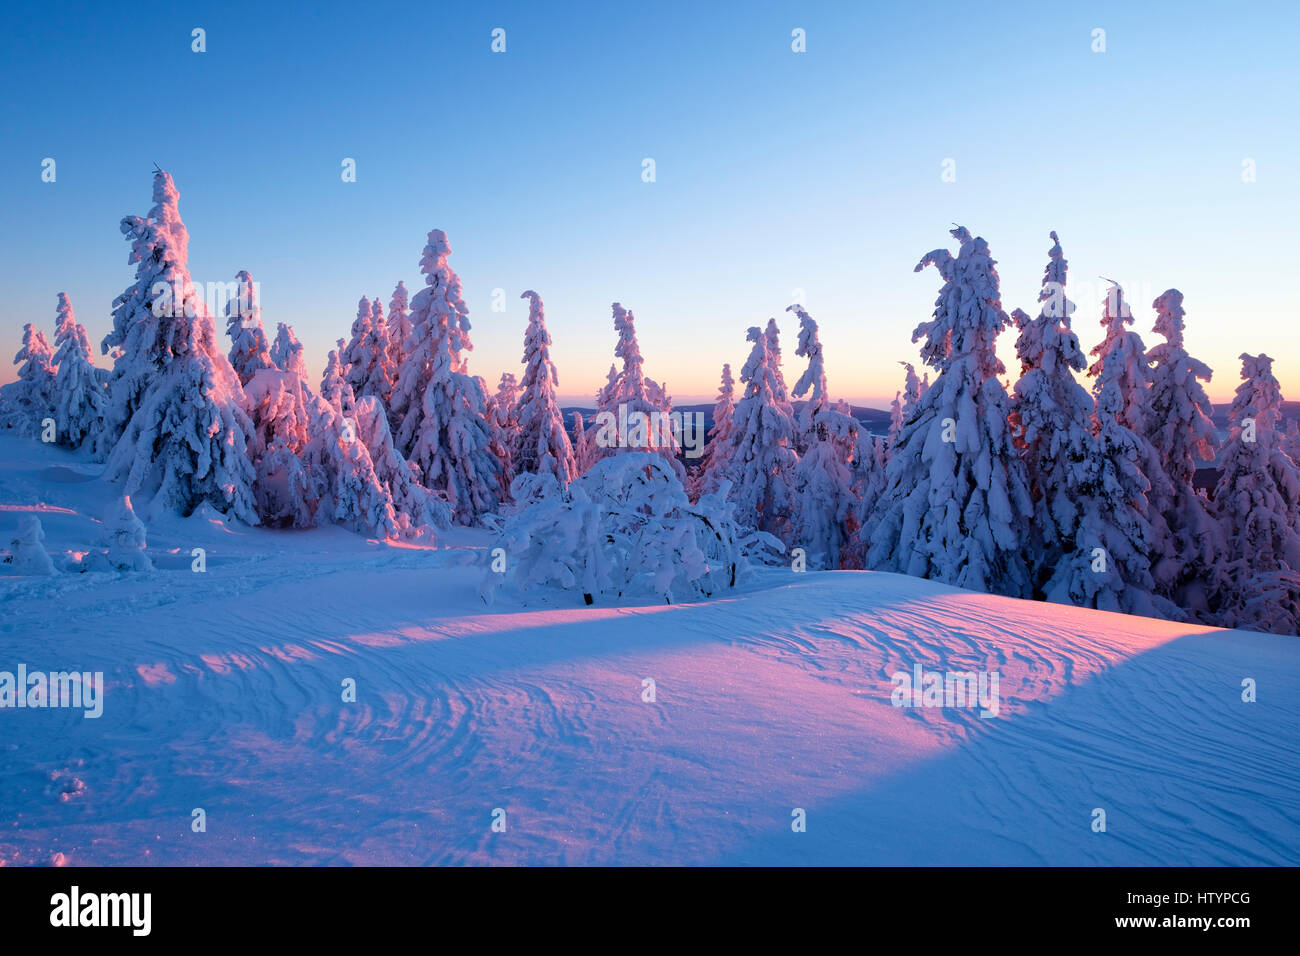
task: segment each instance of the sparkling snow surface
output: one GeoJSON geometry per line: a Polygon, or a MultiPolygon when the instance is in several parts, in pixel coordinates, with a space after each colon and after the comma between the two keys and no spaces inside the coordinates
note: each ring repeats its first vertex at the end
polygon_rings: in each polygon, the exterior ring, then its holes
{"type": "MultiPolygon", "coordinates": [[[[735,595],[701,604],[586,608],[572,593],[500,594],[490,608],[476,597],[483,532],[448,531],[441,550],[380,544],[338,529],[277,532],[226,525],[214,513],[158,518],[137,502],[156,572],[19,576],[0,563],[0,670],[103,670],[107,684],[101,719],[67,709],[0,709],[0,864],[699,864],[1300,864],[1300,640],[990,597],[887,573],[766,571],[735,595]],[[975,710],[894,708],[890,675],[918,664],[929,670],[999,672],[1000,716],[980,720],[975,710]],[[191,548],[206,548],[206,573],[191,572],[191,548]],[[1243,678],[1256,680],[1258,703],[1241,702],[1243,678]],[[792,809],[806,810],[807,832],[791,832],[792,809]],[[191,832],[193,809],[206,811],[207,832],[191,832]],[[344,679],[356,679],[357,702],[341,701],[344,679]],[[1105,809],[1107,832],[1092,832],[1093,809],[1105,809]],[[492,832],[493,809],[505,809],[506,832],[492,832]],[[655,680],[656,702],[642,701],[644,677],[655,680]]],[[[55,564],[98,547],[113,493],[83,456],[0,435],[0,548],[7,548],[22,515],[38,514],[55,564]]]]}

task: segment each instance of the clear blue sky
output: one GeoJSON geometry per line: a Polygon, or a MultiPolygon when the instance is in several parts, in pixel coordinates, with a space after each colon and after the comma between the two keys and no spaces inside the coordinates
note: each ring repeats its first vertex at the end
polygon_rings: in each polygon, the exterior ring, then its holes
{"type": "Polygon", "coordinates": [[[244,268],[260,283],[266,326],[295,325],[315,376],[334,338],[347,335],[360,295],[388,297],[398,278],[419,288],[418,259],[429,228],[447,230],[474,324],[472,370],[494,384],[504,369],[518,372],[528,287],[544,296],[564,396],[590,396],[613,359],[612,300],[635,310],[648,374],[667,383],[679,403],[713,395],[721,362],[744,363],[746,328],[778,316],[790,382],[801,367],[788,305],[798,288],[821,327],[832,393],[880,405],[899,387],[898,359],[916,359],[910,331],[932,311],[937,274],[911,270],[956,221],[987,238],[999,263],[1005,307],[1032,310],[1053,228],[1060,232],[1080,308],[1074,320],[1086,348],[1096,343],[1103,274],[1126,284],[1143,335],[1152,345],[1150,299],[1170,286],[1185,292],[1189,349],[1214,367],[1214,400],[1232,395],[1240,351],[1269,352],[1289,398],[1300,398],[1300,357],[1291,230],[1300,219],[1300,133],[1296,124],[1298,4],[851,4],[402,4],[321,2],[296,12],[266,4],[11,5],[0,41],[3,127],[0,343],[9,359],[28,320],[52,330],[57,292],[68,291],[96,346],[109,326],[110,301],[133,280],[118,219],[148,212],[153,162],[174,174],[191,238],[190,267],[196,282],[229,281],[244,268]],[[192,28],[206,29],[207,53],[191,53],[192,28]],[[343,158],[357,160],[357,183],[340,181],[343,158]],[[507,52],[491,52],[491,30],[506,29],[507,52]],[[57,182],[41,182],[43,158],[57,160],[57,182]],[[806,30],[807,53],[791,52],[792,29],[806,30]],[[492,312],[492,289],[506,289],[507,312],[492,312]],[[655,159],[657,181],[642,182],[643,158],[655,159]],[[1257,182],[1242,182],[1243,159],[1256,163],[1257,182]],[[1105,29],[1106,52],[1093,52],[1093,28],[1105,29]],[[942,181],[944,159],[955,160],[956,182],[942,181]]]}

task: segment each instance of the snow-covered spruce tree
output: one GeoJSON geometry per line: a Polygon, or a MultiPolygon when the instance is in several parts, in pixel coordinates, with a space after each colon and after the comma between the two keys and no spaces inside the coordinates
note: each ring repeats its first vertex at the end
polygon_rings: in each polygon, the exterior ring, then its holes
{"type": "Polygon", "coordinates": [[[273,362],[280,370],[294,374],[304,382],[308,380],[302,345],[296,337],[292,328],[284,323],[279,323],[276,338],[270,349],[270,355],[273,362]]]}
{"type": "Polygon", "coordinates": [[[134,318],[127,326],[111,389],[110,406],[116,415],[129,408],[133,411],[108,459],[105,478],[122,482],[124,494],[152,496],[154,508],[166,508],[184,516],[204,502],[252,525],[258,521],[252,487],[255,472],[247,449],[253,426],[244,409],[245,400],[238,378],[223,351],[217,347],[214,321],[191,281],[186,262],[187,236],[178,216],[169,221],[179,197],[169,175],[160,170],[155,175],[155,214],[144,231],[157,240],[151,248],[165,266],[159,275],[169,294],[139,302],[119,298],[119,312],[127,309],[134,318]],[[126,366],[119,376],[117,366],[126,366]]]}
{"type": "Polygon", "coordinates": [[[902,393],[897,393],[891,405],[891,424],[887,439],[887,446],[891,447],[896,443],[904,422],[910,419],[928,383],[928,375],[925,387],[918,377],[912,363],[900,362],[906,368],[905,384],[902,393]]]}
{"type": "Polygon", "coordinates": [[[314,525],[317,502],[315,489],[302,460],[311,437],[310,430],[317,414],[315,408],[317,400],[304,380],[294,373],[273,369],[264,369],[257,372],[244,387],[255,436],[250,445],[255,471],[254,493],[260,518],[264,524],[274,527],[310,527],[314,525]]]}
{"type": "Polygon", "coordinates": [[[1031,593],[1030,577],[1023,558],[1023,534],[1033,510],[1023,464],[1015,449],[1008,422],[1007,395],[998,377],[1006,371],[995,350],[997,336],[1010,320],[1001,307],[998,277],[986,241],[959,227],[950,232],[962,245],[956,258],[946,249],[936,249],[921,259],[914,271],[933,264],[944,279],[932,319],[917,326],[912,341],[924,340],[920,354],[937,376],[902,429],[887,466],[886,487],[864,532],[869,542],[868,566],[933,579],[957,586],[1020,597],[1031,593]]]}
{"type": "Polygon", "coordinates": [[[670,462],[655,453],[632,451],[604,458],[564,488],[551,473],[520,473],[511,489],[520,509],[506,516],[501,543],[509,556],[504,573],[489,573],[479,592],[488,602],[502,582],[527,595],[540,586],[555,586],[580,591],[586,604],[649,593],[667,603],[711,596],[742,581],[751,558],[782,547],[775,539],[739,525],[732,504],[725,500],[727,485],[692,506],[670,462]]]}
{"type": "MultiPolygon", "coordinates": [[[[1103,380],[1113,383],[1121,404],[1117,416],[1118,423],[1131,432],[1137,444],[1137,465],[1150,486],[1145,494],[1148,501],[1165,501],[1171,496],[1170,481],[1164,470],[1159,453],[1148,437],[1152,426],[1151,397],[1152,371],[1141,336],[1126,327],[1134,322],[1121,287],[1113,283],[1103,303],[1101,324],[1105,330],[1104,340],[1090,351],[1097,358],[1087,372],[1094,380],[1093,390],[1099,407],[1103,380]]],[[[1170,531],[1160,510],[1147,509],[1145,515],[1151,526],[1147,542],[1154,567],[1163,543],[1170,540],[1170,531]]]]}
{"type": "Polygon", "coordinates": [[[183,314],[188,280],[188,233],[178,211],[179,195],[169,174],[156,169],[153,179],[153,206],[147,218],[128,216],[121,219],[120,230],[132,245],[128,261],[136,266],[136,281],[113,301],[113,327],[101,342],[101,352],[115,356],[109,383],[110,404],[95,448],[102,458],[109,456],[141,402],[146,388],[170,362],[172,352],[169,331],[178,308],[183,314]]]}
{"type": "Polygon", "coordinates": [[[377,298],[373,302],[363,296],[359,303],[357,317],[352,327],[352,338],[341,357],[349,367],[348,380],[357,398],[375,394],[385,406],[392,393],[392,380],[388,363],[389,339],[387,327],[384,320],[382,306],[377,298]]]}
{"type": "Polygon", "coordinates": [[[1095,394],[1099,394],[1101,388],[1100,371],[1103,365],[1113,365],[1112,378],[1119,390],[1123,404],[1120,415],[1120,423],[1144,440],[1149,431],[1152,371],[1141,336],[1126,327],[1134,322],[1121,287],[1113,283],[1103,304],[1101,324],[1105,330],[1104,340],[1089,352],[1098,358],[1088,370],[1088,376],[1096,378],[1093,389],[1095,394]]]}
{"type": "Polygon", "coordinates": [[[1224,549],[1215,586],[1215,611],[1222,626],[1300,635],[1300,468],[1280,447],[1283,436],[1279,426],[1282,400],[1280,387],[1271,370],[1270,356],[1241,354],[1243,383],[1237,388],[1230,412],[1231,429],[1219,455],[1221,474],[1213,497],[1221,518],[1224,549]]]}
{"type": "Polygon", "coordinates": [[[403,363],[405,356],[406,341],[410,334],[411,328],[408,305],[408,293],[403,281],[399,281],[390,298],[387,325],[389,343],[387,365],[391,381],[396,384],[397,375],[403,363]]]}
{"type": "Polygon", "coordinates": [[[377,478],[391,496],[399,534],[404,537],[423,537],[430,540],[432,529],[451,527],[452,512],[446,501],[420,484],[418,468],[405,460],[397,451],[389,428],[385,409],[377,396],[370,395],[356,400],[355,413],[358,433],[368,452],[377,478]]]}
{"type": "Polygon", "coordinates": [[[24,514],[19,516],[17,534],[11,541],[9,562],[16,574],[25,575],[51,575],[55,573],[54,564],[44,545],[45,535],[39,517],[35,514],[24,514]]]}
{"type": "Polygon", "coordinates": [[[685,470],[679,458],[678,436],[674,434],[670,424],[671,400],[662,386],[644,375],[644,363],[637,338],[633,313],[616,302],[612,304],[613,323],[619,338],[614,353],[623,363],[620,371],[611,370],[611,379],[598,395],[596,420],[588,426],[592,437],[587,446],[594,460],[629,450],[650,451],[661,455],[668,461],[680,480],[685,481],[685,470]]]}
{"type": "Polygon", "coordinates": [[[509,484],[516,474],[515,457],[518,440],[519,386],[513,373],[503,373],[495,393],[488,396],[488,416],[491,433],[491,449],[501,462],[503,490],[503,500],[508,498],[509,484]]]}
{"type": "Polygon", "coordinates": [[[225,309],[227,332],[232,342],[229,360],[240,380],[241,385],[245,385],[258,370],[277,367],[271,356],[264,328],[255,284],[246,270],[237,273],[238,289],[236,297],[227,302],[225,309]]]}
{"type": "Polygon", "coordinates": [[[1201,383],[1211,381],[1211,369],[1187,354],[1183,344],[1184,314],[1182,292],[1170,288],[1152,303],[1158,314],[1153,330],[1167,339],[1149,350],[1146,357],[1153,366],[1148,437],[1156,450],[1167,482],[1153,489],[1151,509],[1161,516],[1168,531],[1153,557],[1153,572],[1158,592],[1205,620],[1209,598],[1204,586],[1217,562],[1216,547],[1218,529],[1205,496],[1193,486],[1197,462],[1213,461],[1218,434],[1210,418],[1212,406],[1201,383]]]}
{"type": "Polygon", "coordinates": [[[758,327],[750,327],[746,339],[753,343],[750,355],[742,369],[740,380],[745,386],[744,396],[736,403],[731,440],[724,477],[732,482],[731,500],[735,501],[739,523],[774,535],[787,545],[792,539],[791,510],[793,502],[797,456],[795,451],[796,429],[792,411],[779,372],[779,351],[773,354],[771,338],[758,327]]]}
{"type": "Polygon", "coordinates": [[[311,487],[311,497],[317,502],[316,523],[333,522],[358,532],[384,537],[396,536],[400,532],[391,494],[378,476],[367,447],[359,434],[355,397],[346,379],[347,366],[340,362],[337,351],[331,349],[321,395],[312,402],[311,436],[303,456],[311,487]]]}
{"type": "Polygon", "coordinates": [[[340,357],[341,363],[348,367],[347,380],[357,398],[369,394],[377,394],[383,401],[386,392],[391,391],[391,383],[387,377],[386,360],[386,344],[384,353],[376,354],[377,335],[374,327],[375,313],[369,297],[359,299],[357,315],[351,328],[351,337],[340,357]]]}
{"type": "MultiPolygon", "coordinates": [[[[606,419],[608,414],[618,416],[616,393],[619,377],[617,366],[612,363],[607,373],[607,382],[597,390],[594,403],[595,411],[591,424],[583,423],[581,432],[576,434],[571,442],[575,452],[575,460],[579,473],[585,473],[602,455],[602,451],[596,443],[599,430],[595,422],[606,419]]],[[[575,419],[581,419],[581,415],[575,413],[575,419]]]]}
{"type": "Polygon", "coordinates": [[[1036,597],[1065,554],[1073,552],[1080,515],[1079,494],[1075,473],[1094,452],[1093,432],[1094,400],[1074,376],[1088,365],[1069,318],[1077,307],[1065,295],[1068,268],[1056,232],[1051,233],[1052,244],[1039,295],[1040,313],[1032,319],[1018,308],[1011,314],[1019,331],[1016,348],[1022,371],[1013,391],[1009,421],[1023,460],[1034,505],[1033,520],[1026,532],[1027,561],[1035,576],[1036,597]]]}
{"type": "Polygon", "coordinates": [[[887,438],[874,436],[863,427],[859,426],[856,445],[850,465],[851,488],[854,499],[857,531],[843,549],[842,568],[865,569],[869,542],[862,531],[874,514],[887,486],[887,465],[889,458],[889,442],[887,438]]]}
{"type": "Polygon", "coordinates": [[[520,297],[529,299],[529,319],[524,341],[522,362],[525,366],[517,412],[517,436],[514,446],[514,471],[554,475],[561,485],[566,485],[578,475],[572,447],[566,432],[556,393],[558,375],[550,354],[551,338],[546,327],[543,303],[537,292],[528,289],[520,297]]]}
{"type": "Polygon", "coordinates": [[[320,392],[321,397],[340,410],[340,414],[351,414],[355,404],[355,395],[348,380],[349,366],[340,359],[340,350],[336,349],[328,352],[326,369],[323,374],[320,392]]]}
{"type": "Polygon", "coordinates": [[[392,399],[392,411],[401,423],[397,435],[399,451],[421,468],[424,486],[445,493],[458,523],[469,525],[497,508],[500,495],[501,462],[492,452],[486,397],[477,381],[465,373],[460,350],[470,348],[468,310],[462,298],[460,280],[447,263],[452,250],[442,229],[430,231],[420,264],[427,283],[412,300],[412,330],[407,342],[407,352],[392,399]]]}
{"type": "Polygon", "coordinates": [[[571,444],[574,452],[575,468],[575,474],[584,474],[590,465],[590,457],[587,453],[587,443],[588,437],[582,413],[575,411],[571,444]]]}
{"type": "Polygon", "coordinates": [[[715,493],[725,477],[731,449],[731,442],[734,425],[733,420],[735,411],[734,380],[729,363],[723,365],[718,393],[712,413],[712,420],[707,443],[698,472],[695,499],[702,494],[715,493]]]}
{"type": "Polygon", "coordinates": [[[85,328],[77,322],[68,295],[59,292],[55,342],[56,352],[54,359],[57,369],[54,386],[54,414],[59,444],[76,448],[93,439],[99,428],[107,406],[107,394],[92,362],[89,341],[85,328]]]}
{"type": "Polygon", "coordinates": [[[43,332],[28,322],[23,329],[22,344],[14,359],[14,363],[19,365],[16,382],[8,387],[6,396],[13,405],[16,425],[24,435],[36,435],[41,432],[43,420],[53,415],[56,401],[57,387],[54,354],[43,332]]]}
{"type": "Polygon", "coordinates": [[[1175,605],[1154,593],[1154,581],[1150,573],[1150,551],[1155,535],[1148,514],[1147,497],[1151,485],[1140,465],[1146,454],[1143,440],[1123,424],[1125,407],[1122,363],[1114,363],[1100,370],[1095,417],[1096,432],[1080,460],[1071,460],[1065,493],[1078,509],[1073,550],[1061,556],[1044,588],[1046,599],[1057,603],[1180,620],[1185,616],[1175,605]]]}
{"type": "Polygon", "coordinates": [[[859,440],[859,423],[841,407],[831,403],[828,396],[822,349],[816,323],[801,306],[791,305],[787,311],[794,311],[800,321],[799,344],[795,354],[809,359],[807,368],[792,390],[795,398],[811,393],[798,415],[797,444],[801,450],[794,477],[794,530],[791,544],[804,548],[813,567],[833,568],[844,567],[848,556],[845,552],[858,528],[857,498],[854,494],[852,464],[859,440]]]}
{"type": "Polygon", "coordinates": [[[1285,437],[1283,443],[1283,449],[1295,462],[1300,463],[1300,425],[1295,418],[1287,418],[1285,425],[1285,437]]]}
{"type": "Polygon", "coordinates": [[[391,344],[382,306],[377,296],[372,302],[372,317],[367,341],[369,354],[375,358],[367,381],[358,397],[373,395],[379,397],[385,408],[391,397],[394,370],[389,363],[388,355],[391,344]]]}

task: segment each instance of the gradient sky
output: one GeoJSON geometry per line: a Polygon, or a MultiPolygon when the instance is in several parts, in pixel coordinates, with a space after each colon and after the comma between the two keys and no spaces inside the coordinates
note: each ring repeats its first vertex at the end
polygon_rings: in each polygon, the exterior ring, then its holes
{"type": "MultiPolygon", "coordinates": [[[[190,269],[196,282],[231,281],[244,268],[259,282],[266,326],[294,325],[315,378],[334,339],[348,335],[360,295],[388,297],[398,278],[419,289],[418,260],[429,228],[447,231],[474,325],[471,370],[491,382],[519,366],[529,287],[544,296],[562,394],[588,403],[613,358],[612,300],[635,311],[647,375],[666,382],[679,404],[713,396],[721,363],[744,364],[746,327],[779,318],[788,381],[801,369],[789,303],[798,288],[821,329],[833,395],[883,406],[902,382],[897,360],[917,360],[910,332],[932,312],[938,274],[911,270],[957,221],[986,238],[999,265],[1004,306],[1032,312],[1053,228],[1061,234],[1084,348],[1100,340],[1101,274],[1124,283],[1144,338],[1153,345],[1151,299],[1170,286],[1185,292],[1188,350],[1215,368],[1211,398],[1230,399],[1243,351],[1270,353],[1288,398],[1300,398],[1291,226],[1300,221],[1300,135],[1294,114],[1300,5],[843,3],[667,4],[404,4],[319,2],[300,12],[242,3],[154,5],[49,4],[8,7],[0,41],[2,180],[0,347],[9,359],[28,320],[52,333],[57,291],[67,291],[96,348],[110,325],[110,301],[134,279],[118,219],[148,212],[154,162],[174,174],[190,236],[190,269]],[[207,30],[207,53],[191,53],[192,28],[207,30]],[[42,158],[57,159],[57,183],[41,182],[42,158]],[[357,182],[340,181],[343,158],[357,160],[357,182]],[[506,29],[507,52],[490,52],[494,27],[506,29]],[[792,29],[806,30],[807,53],[791,52],[792,29]],[[492,312],[492,289],[505,288],[507,312],[492,312]],[[644,157],[655,159],[657,182],[641,181],[644,157]],[[1106,30],[1106,52],[1092,52],[1094,27],[1106,30]],[[1258,181],[1242,182],[1243,159],[1254,160],[1258,181]],[[943,160],[955,160],[956,182],[942,181],[943,160]]],[[[1001,346],[1013,376],[1014,331],[1001,346]]]]}

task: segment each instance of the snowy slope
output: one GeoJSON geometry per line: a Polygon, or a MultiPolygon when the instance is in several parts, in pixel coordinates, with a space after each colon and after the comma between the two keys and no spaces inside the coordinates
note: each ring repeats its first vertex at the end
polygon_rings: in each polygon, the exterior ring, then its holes
{"type": "MultiPolygon", "coordinates": [[[[108,685],[101,719],[66,710],[0,710],[0,863],[194,863],[1251,864],[1300,864],[1300,641],[985,596],[886,573],[768,571],[735,596],[698,605],[588,608],[564,592],[500,598],[490,609],[476,598],[478,532],[452,531],[439,550],[386,546],[342,531],[276,532],[228,526],[209,517],[153,519],[148,524],[155,574],[16,577],[0,564],[0,668],[103,670],[108,685]],[[929,670],[997,670],[1002,711],[983,721],[971,710],[894,708],[890,675],[919,663],[929,670]],[[192,547],[207,549],[207,572],[190,571],[192,547]],[[791,832],[791,809],[807,811],[807,833],[791,832]],[[1241,681],[1257,681],[1258,703],[1241,702],[1241,681]],[[207,833],[191,832],[191,810],[206,810],[207,833]],[[1107,811],[1107,833],[1091,831],[1093,808],[1107,811]],[[341,701],[343,679],[357,680],[357,702],[341,701]],[[506,832],[491,832],[493,808],[505,809],[506,832]],[[656,681],[656,702],[642,701],[643,678],[656,681]]],[[[55,559],[95,544],[111,494],[93,466],[71,453],[0,435],[0,541],[8,543],[20,515],[38,509],[55,559]]]]}

